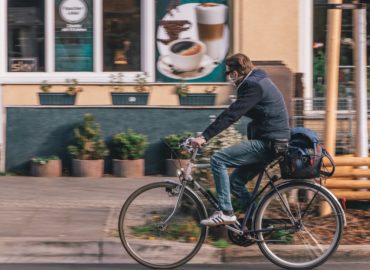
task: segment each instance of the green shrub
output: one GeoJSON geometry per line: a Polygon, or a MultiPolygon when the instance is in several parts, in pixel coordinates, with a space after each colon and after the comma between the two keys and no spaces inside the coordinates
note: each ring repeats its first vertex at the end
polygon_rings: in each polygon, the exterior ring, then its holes
{"type": "Polygon", "coordinates": [[[95,122],[93,115],[88,113],[84,117],[84,124],[74,129],[74,137],[75,141],[74,145],[69,145],[68,150],[73,159],[88,160],[95,160],[104,159],[109,153],[105,144],[101,137],[101,132],[100,125],[95,122]]]}
{"type": "Polygon", "coordinates": [[[212,242],[212,245],[217,248],[223,248],[221,249],[227,248],[230,244],[224,239],[220,239],[214,242],[212,242]]]}
{"type": "Polygon", "coordinates": [[[59,160],[61,159],[57,156],[53,155],[51,156],[46,156],[34,157],[30,160],[34,163],[42,165],[46,164],[51,160],[59,160]]]}
{"type": "Polygon", "coordinates": [[[189,159],[191,156],[191,154],[187,152],[188,151],[180,147],[180,144],[188,137],[192,136],[193,134],[189,132],[184,132],[181,134],[171,134],[165,137],[164,139],[165,143],[167,146],[167,158],[174,159],[189,159]]]}
{"type": "Polygon", "coordinates": [[[83,88],[77,85],[79,84],[79,83],[77,79],[66,79],[67,86],[67,90],[65,92],[66,94],[71,95],[76,95],[78,93],[83,91],[83,88]]]}
{"type": "MultiPolygon", "coordinates": [[[[243,141],[243,137],[238,130],[234,127],[237,125],[232,125],[221,133],[213,138],[206,144],[202,148],[202,154],[198,156],[198,163],[208,164],[212,155],[218,151],[222,149],[226,148],[239,143],[243,141]]],[[[208,183],[213,177],[210,167],[206,169],[198,169],[194,172],[194,176],[196,180],[208,183]]]]}
{"type": "Polygon", "coordinates": [[[134,131],[129,129],[127,133],[119,133],[114,135],[112,141],[112,153],[113,157],[118,159],[125,160],[131,160],[142,159],[146,150],[148,145],[148,141],[146,136],[142,134],[134,132],[134,131]]]}
{"type": "Polygon", "coordinates": [[[49,90],[53,87],[45,80],[40,84],[40,89],[41,91],[46,93],[49,92],[51,91],[49,90]]]}

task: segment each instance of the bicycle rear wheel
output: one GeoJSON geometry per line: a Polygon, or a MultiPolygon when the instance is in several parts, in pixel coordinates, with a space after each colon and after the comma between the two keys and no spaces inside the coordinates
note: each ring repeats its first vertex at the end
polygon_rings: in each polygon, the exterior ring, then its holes
{"type": "Polygon", "coordinates": [[[295,180],[281,185],[277,187],[278,191],[271,191],[261,202],[257,210],[254,223],[255,230],[271,229],[271,233],[267,235],[261,232],[257,233],[258,245],[265,256],[271,261],[277,265],[289,269],[307,269],[319,266],[326,261],[337,248],[341,238],[343,230],[344,221],[340,207],[334,197],[323,188],[318,185],[304,181],[299,181],[295,180]]]}
{"type": "Polygon", "coordinates": [[[199,250],[205,239],[207,232],[206,227],[200,225],[200,221],[207,216],[204,207],[197,197],[189,191],[185,189],[179,206],[174,215],[165,226],[164,223],[173,211],[179,196],[181,185],[167,182],[159,182],[150,184],[140,188],[131,195],[126,201],[121,210],[119,221],[119,232],[122,243],[131,257],[141,264],[153,268],[175,268],[189,261],[199,250]]]}

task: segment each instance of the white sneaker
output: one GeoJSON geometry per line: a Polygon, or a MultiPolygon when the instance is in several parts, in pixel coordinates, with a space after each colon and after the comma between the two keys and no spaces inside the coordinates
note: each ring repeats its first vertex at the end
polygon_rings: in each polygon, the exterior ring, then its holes
{"type": "Polygon", "coordinates": [[[216,211],[214,214],[207,219],[201,220],[201,224],[205,226],[215,226],[229,224],[234,224],[237,220],[236,216],[235,215],[231,216],[226,215],[221,211],[216,211]]]}

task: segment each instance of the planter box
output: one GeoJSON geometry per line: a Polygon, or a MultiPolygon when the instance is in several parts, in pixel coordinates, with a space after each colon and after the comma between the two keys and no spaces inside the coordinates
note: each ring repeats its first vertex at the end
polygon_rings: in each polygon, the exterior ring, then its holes
{"type": "Polygon", "coordinates": [[[181,168],[185,168],[189,162],[189,160],[185,159],[179,159],[181,160],[175,159],[166,159],[166,176],[177,176],[177,169],[180,169],[180,162],[181,164],[181,168]]]}
{"type": "Polygon", "coordinates": [[[146,105],[148,100],[149,93],[138,93],[134,92],[132,93],[111,93],[112,97],[112,104],[115,105],[146,105]]]}
{"type": "Polygon", "coordinates": [[[144,168],[145,166],[144,159],[132,160],[123,160],[113,159],[113,175],[119,177],[143,177],[144,175],[144,168]]]}
{"type": "Polygon", "coordinates": [[[216,94],[188,94],[185,96],[179,96],[180,101],[180,105],[200,106],[210,106],[215,105],[215,100],[216,94]]]}
{"type": "Polygon", "coordinates": [[[41,177],[60,177],[62,174],[62,165],[61,160],[50,160],[45,164],[39,164],[31,161],[31,174],[32,176],[41,177]]]}
{"type": "Polygon", "coordinates": [[[102,177],[104,172],[104,160],[81,160],[73,159],[72,162],[72,168],[73,176],[80,177],[102,177]]]}
{"type": "Polygon", "coordinates": [[[65,93],[39,93],[39,98],[41,106],[42,105],[74,105],[75,103],[76,95],[69,95],[65,93]]]}

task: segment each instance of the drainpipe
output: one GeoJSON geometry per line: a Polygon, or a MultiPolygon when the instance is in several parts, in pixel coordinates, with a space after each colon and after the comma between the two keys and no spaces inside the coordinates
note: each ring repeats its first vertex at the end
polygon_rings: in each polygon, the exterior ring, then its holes
{"type": "MultiPolygon", "coordinates": [[[[368,157],[368,140],[367,107],[367,40],[366,17],[366,9],[364,5],[353,10],[353,30],[354,50],[353,57],[355,68],[356,113],[356,149],[355,156],[360,157],[368,157]]],[[[361,169],[367,169],[367,166],[362,166],[361,169]]],[[[354,1],[354,3],[358,3],[358,1],[354,1]]],[[[366,179],[361,178],[361,180],[365,180],[366,179]]]]}
{"type": "Polygon", "coordinates": [[[4,120],[5,110],[3,107],[3,88],[0,80],[0,170],[1,172],[5,172],[5,129],[4,125],[5,126],[4,120]]]}

